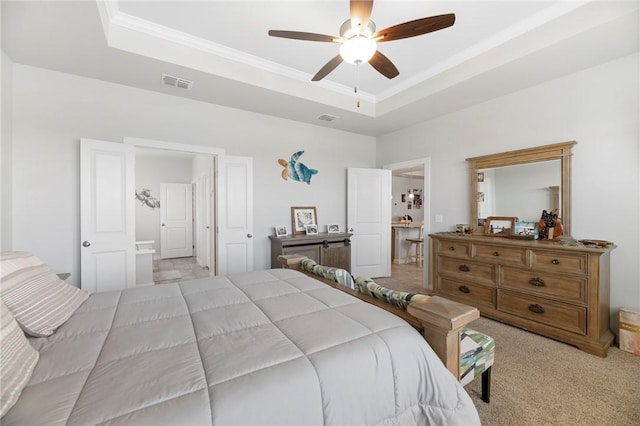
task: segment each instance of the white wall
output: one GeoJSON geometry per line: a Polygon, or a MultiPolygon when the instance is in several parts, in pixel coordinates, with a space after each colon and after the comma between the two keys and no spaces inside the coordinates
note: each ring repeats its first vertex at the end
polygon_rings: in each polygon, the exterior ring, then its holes
{"type": "MultiPolygon", "coordinates": [[[[160,200],[160,183],[177,183],[190,184],[192,180],[192,159],[178,158],[173,158],[165,156],[141,155],[136,154],[135,183],[136,192],[148,188],[155,199],[160,200]]],[[[153,209],[137,201],[136,206],[136,241],[146,241],[151,240],[155,241],[156,254],[160,255],[160,208],[153,209]]]]}
{"type": "Polygon", "coordinates": [[[274,234],[273,225],[290,223],[290,206],[317,205],[319,224],[336,223],[346,229],[346,168],[351,167],[375,167],[375,138],[354,134],[137,89],[23,65],[14,64],[13,157],[13,248],[34,252],[57,271],[72,272],[71,283],[79,283],[79,139],[83,137],[118,142],[125,136],[222,148],[230,155],[254,157],[254,203],[256,212],[254,224],[255,268],[260,269],[269,267],[269,235],[274,234]],[[278,158],[289,159],[292,153],[299,150],[306,151],[301,159],[306,165],[320,171],[311,179],[311,185],[283,180],[278,158]]]}
{"type": "Polygon", "coordinates": [[[573,150],[572,190],[572,233],[574,237],[610,240],[618,244],[611,257],[611,310],[614,327],[617,309],[624,306],[640,310],[640,143],[639,54],[634,54],[623,58],[410,127],[378,139],[377,159],[378,165],[431,156],[432,190],[432,215],[444,215],[444,223],[436,223],[430,218],[432,231],[450,230],[457,223],[467,223],[470,191],[465,158],[511,150],[573,140],[578,141],[573,150]]]}
{"type": "Polygon", "coordinates": [[[428,195],[424,193],[424,177],[412,178],[393,176],[392,179],[392,221],[399,221],[403,215],[410,215],[415,223],[420,223],[424,218],[424,207],[416,209],[413,205],[411,209],[407,209],[407,205],[410,200],[408,197],[408,190],[418,189],[422,190],[423,196],[428,195]],[[406,201],[403,203],[400,198],[404,193],[406,201]]]}
{"type": "Polygon", "coordinates": [[[0,205],[0,251],[7,251],[12,249],[12,217],[11,213],[12,207],[12,76],[13,64],[7,55],[1,51],[0,64],[1,73],[0,92],[1,105],[0,124],[0,136],[1,140],[0,155],[1,159],[0,168],[0,184],[1,188],[0,205]]]}

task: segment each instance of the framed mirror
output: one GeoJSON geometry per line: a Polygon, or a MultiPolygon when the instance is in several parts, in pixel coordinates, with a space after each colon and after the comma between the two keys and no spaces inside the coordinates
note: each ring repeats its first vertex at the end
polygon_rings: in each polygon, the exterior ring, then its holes
{"type": "Polygon", "coordinates": [[[516,217],[521,221],[538,221],[543,210],[557,210],[562,222],[565,234],[571,235],[571,165],[572,147],[576,144],[575,140],[567,142],[476,157],[466,159],[470,167],[471,198],[470,203],[470,223],[476,227],[477,233],[483,234],[487,216],[516,217]]]}

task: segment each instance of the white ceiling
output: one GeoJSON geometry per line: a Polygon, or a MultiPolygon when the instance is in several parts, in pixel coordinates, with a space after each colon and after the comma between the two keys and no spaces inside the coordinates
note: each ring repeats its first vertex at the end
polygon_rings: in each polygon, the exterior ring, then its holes
{"type": "Polygon", "coordinates": [[[2,1],[2,48],[14,62],[31,65],[343,130],[377,136],[638,51],[640,43],[639,2],[589,1],[405,1],[375,0],[372,17],[379,29],[423,17],[455,12],[455,26],[422,36],[378,44],[378,48],[398,67],[401,75],[389,81],[367,64],[360,67],[344,63],[320,82],[310,82],[312,76],[339,51],[337,44],[268,37],[268,29],[290,30],[338,35],[339,26],[349,17],[348,0],[322,1],[70,1],[2,1]],[[162,72],[193,81],[190,91],[160,85],[162,72]],[[317,120],[322,113],[340,117],[331,122],[317,120]],[[352,91],[357,81],[358,95],[352,91]]]}

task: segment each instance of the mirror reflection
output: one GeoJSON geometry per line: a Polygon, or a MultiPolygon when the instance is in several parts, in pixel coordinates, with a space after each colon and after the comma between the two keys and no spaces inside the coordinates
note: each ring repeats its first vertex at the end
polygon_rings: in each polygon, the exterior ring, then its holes
{"type": "Polygon", "coordinates": [[[562,172],[560,159],[531,163],[481,169],[477,170],[477,206],[478,218],[484,219],[490,216],[515,216],[522,221],[537,221],[540,217],[542,210],[558,210],[558,215],[562,218],[561,205],[562,207],[561,192],[562,172]]]}

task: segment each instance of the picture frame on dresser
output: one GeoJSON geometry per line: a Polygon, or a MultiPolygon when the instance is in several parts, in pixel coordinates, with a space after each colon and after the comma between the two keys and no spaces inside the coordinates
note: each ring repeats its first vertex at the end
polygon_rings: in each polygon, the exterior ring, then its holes
{"type": "Polygon", "coordinates": [[[294,235],[303,235],[307,233],[305,227],[307,225],[317,224],[317,214],[315,206],[299,206],[295,207],[291,207],[291,211],[292,231],[294,235]]]}
{"type": "Polygon", "coordinates": [[[278,237],[284,237],[288,235],[288,231],[286,226],[284,225],[277,225],[279,226],[275,226],[275,235],[278,237]]]}
{"type": "Polygon", "coordinates": [[[305,225],[305,229],[306,235],[318,235],[318,228],[316,224],[308,224],[310,225],[305,225]]]}
{"type": "Polygon", "coordinates": [[[507,237],[513,235],[515,223],[517,219],[516,217],[488,216],[485,226],[485,235],[489,236],[498,237],[507,237]]]}

